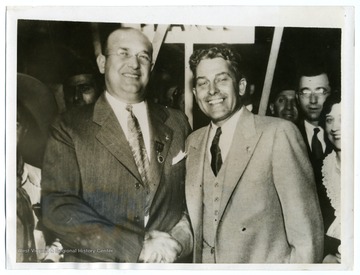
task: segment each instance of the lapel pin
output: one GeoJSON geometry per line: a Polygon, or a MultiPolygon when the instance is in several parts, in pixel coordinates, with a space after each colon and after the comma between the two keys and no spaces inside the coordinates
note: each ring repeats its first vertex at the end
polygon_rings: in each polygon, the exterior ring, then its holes
{"type": "Polygon", "coordinates": [[[157,141],[155,141],[155,147],[157,154],[157,160],[159,163],[163,163],[164,162],[164,158],[162,154],[160,153],[163,151],[164,147],[164,143],[157,141]]]}
{"type": "Polygon", "coordinates": [[[159,163],[163,163],[164,161],[164,157],[159,153],[161,152],[158,152],[157,159],[157,160],[159,163]]]}
{"type": "Polygon", "coordinates": [[[168,134],[165,135],[165,139],[167,142],[170,138],[168,134]]]}

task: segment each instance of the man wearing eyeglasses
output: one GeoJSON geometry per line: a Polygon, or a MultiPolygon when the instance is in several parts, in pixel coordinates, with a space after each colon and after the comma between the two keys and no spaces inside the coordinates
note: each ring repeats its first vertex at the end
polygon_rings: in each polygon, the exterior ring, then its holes
{"type": "MultiPolygon", "coordinates": [[[[314,63],[308,63],[299,70],[298,77],[299,83],[298,90],[296,95],[303,118],[299,123],[298,126],[307,146],[309,157],[313,167],[319,200],[324,222],[324,231],[326,232],[331,222],[334,218],[334,210],[331,205],[324,186],[322,183],[322,175],[321,171],[324,157],[331,150],[324,137],[324,131],[319,125],[319,120],[323,105],[326,99],[331,93],[331,88],[328,74],[326,69],[322,64],[318,64],[314,63]]],[[[325,236],[324,245],[324,252],[327,256],[327,251],[332,249],[327,246],[327,236],[325,236]]]]}
{"type": "Polygon", "coordinates": [[[86,105],[64,114],[53,126],[46,153],[43,169],[42,192],[42,204],[44,223],[61,241],[64,247],[64,261],[107,262],[168,262],[179,261],[192,250],[192,236],[189,223],[185,215],[184,183],[185,179],[185,166],[184,153],[185,139],[190,131],[190,127],[184,114],[179,111],[153,104],[146,100],[146,90],[152,65],[152,45],[146,36],[139,31],[131,28],[123,28],[111,32],[97,60],[99,71],[104,74],[106,90],[94,104],[86,105]]]}

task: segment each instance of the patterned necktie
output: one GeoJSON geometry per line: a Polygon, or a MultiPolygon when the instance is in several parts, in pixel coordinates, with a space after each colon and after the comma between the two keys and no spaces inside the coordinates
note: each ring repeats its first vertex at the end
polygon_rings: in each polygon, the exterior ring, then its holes
{"type": "Polygon", "coordinates": [[[217,176],[218,173],[221,168],[222,164],[221,150],[219,146],[219,143],[221,132],[222,134],[221,127],[218,127],[210,148],[211,156],[211,167],[213,171],[215,176],[217,176]]]}
{"type": "Polygon", "coordinates": [[[323,152],[322,145],[317,136],[320,130],[319,128],[314,128],[314,132],[311,145],[312,150],[312,154],[316,160],[320,160],[323,159],[323,152]]]}
{"type": "Polygon", "coordinates": [[[129,104],[126,106],[126,110],[129,112],[128,121],[127,119],[128,132],[129,136],[128,137],[128,141],[130,145],[132,153],[143,183],[146,189],[147,193],[149,193],[149,181],[148,183],[149,162],[143,137],[141,129],[138,121],[132,110],[133,106],[129,104]]]}

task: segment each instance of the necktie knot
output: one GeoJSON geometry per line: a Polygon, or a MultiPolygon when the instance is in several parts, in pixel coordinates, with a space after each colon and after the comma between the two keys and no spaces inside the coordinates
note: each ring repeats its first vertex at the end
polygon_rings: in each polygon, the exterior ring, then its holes
{"type": "Polygon", "coordinates": [[[317,135],[320,131],[320,129],[318,128],[314,128],[314,135],[317,135]]]}
{"type": "Polygon", "coordinates": [[[126,110],[131,113],[132,113],[133,106],[131,104],[127,104],[126,106],[126,110]]]}

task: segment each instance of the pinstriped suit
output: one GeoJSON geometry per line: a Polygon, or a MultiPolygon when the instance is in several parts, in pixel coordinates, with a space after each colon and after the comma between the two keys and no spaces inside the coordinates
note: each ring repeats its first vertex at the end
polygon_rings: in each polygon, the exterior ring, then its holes
{"type": "MultiPolygon", "coordinates": [[[[152,199],[149,221],[144,229],[144,214],[145,192],[127,140],[115,115],[103,94],[94,105],[88,105],[71,113],[67,113],[53,125],[44,160],[42,180],[42,204],[44,224],[60,239],[65,248],[70,250],[65,255],[65,261],[96,261],[137,262],[142,247],[145,231],[151,230],[170,231],[181,217],[185,208],[184,199],[185,160],[172,166],[172,160],[184,147],[185,139],[190,130],[186,117],[179,111],[148,103],[150,126],[151,148],[150,178],[157,186],[157,191],[152,199]],[[159,153],[156,149],[160,150],[165,160],[162,164],[155,159],[159,153]],[[155,144],[162,144],[164,148],[158,149],[155,144]]],[[[177,239],[185,238],[190,236],[173,236],[177,239]]]]}

